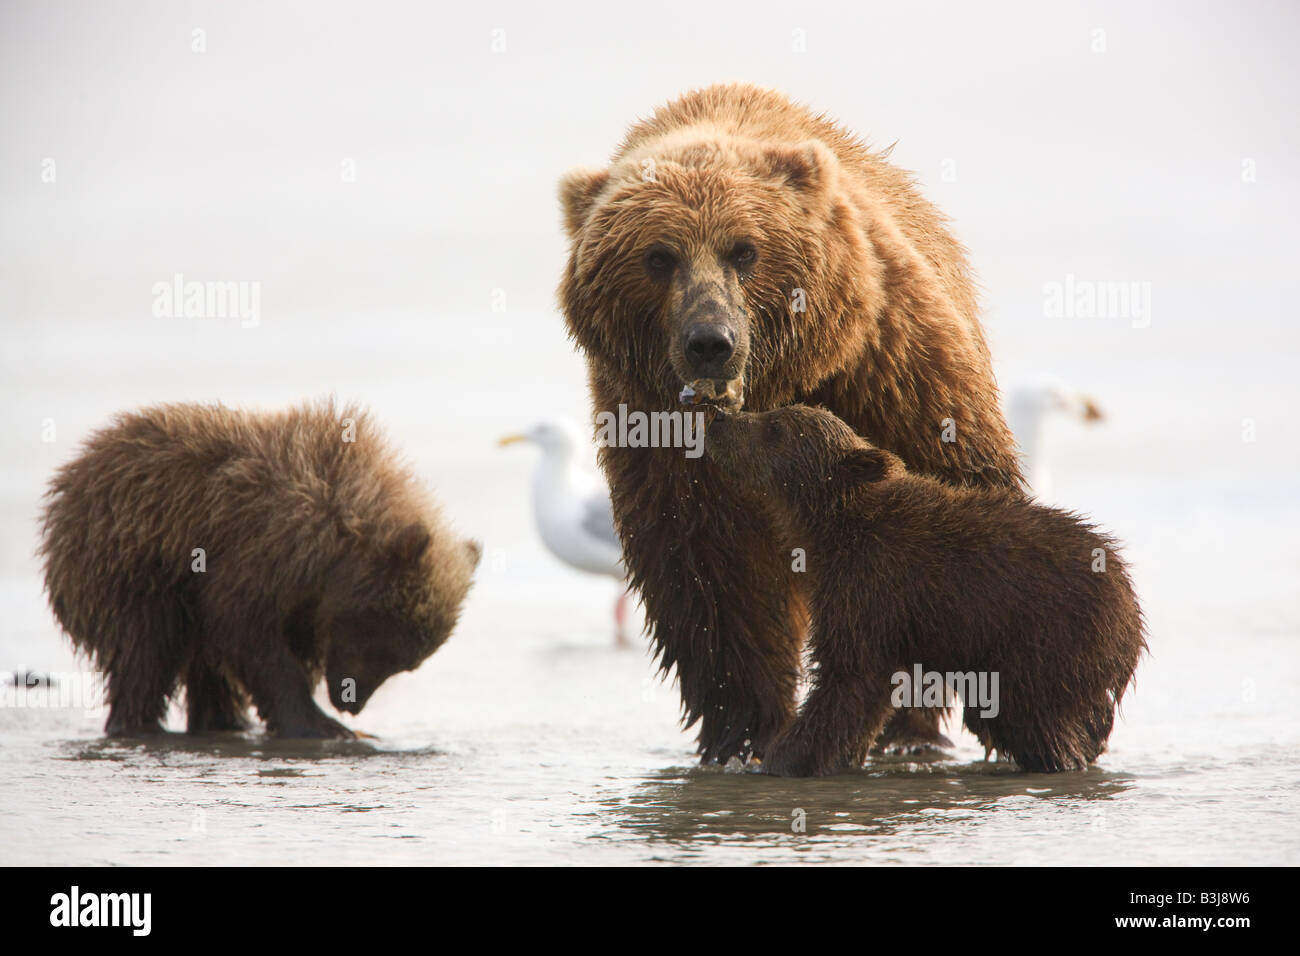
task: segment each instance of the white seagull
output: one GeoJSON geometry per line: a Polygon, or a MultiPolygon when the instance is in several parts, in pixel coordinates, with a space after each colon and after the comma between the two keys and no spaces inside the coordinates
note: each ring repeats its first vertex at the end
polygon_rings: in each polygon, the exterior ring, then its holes
{"type": "Polygon", "coordinates": [[[1050,474],[1044,450],[1044,427],[1047,419],[1054,415],[1069,417],[1091,425],[1104,419],[1103,413],[1092,398],[1069,388],[1061,381],[1054,379],[1044,379],[1013,389],[1008,406],[1009,424],[1019,445],[1024,472],[1029,486],[1035,497],[1049,501],[1052,491],[1050,474]]]}
{"type": "Polygon", "coordinates": [[[577,426],[567,419],[539,423],[527,432],[504,437],[497,443],[501,446],[528,441],[542,448],[542,456],[533,477],[532,493],[534,517],[539,534],[548,550],[563,562],[581,571],[613,577],[625,586],[615,607],[616,642],[620,647],[629,645],[624,630],[627,603],[626,572],[622,560],[621,544],[616,533],[608,490],[604,482],[580,464],[577,452],[586,444],[577,426]]]}

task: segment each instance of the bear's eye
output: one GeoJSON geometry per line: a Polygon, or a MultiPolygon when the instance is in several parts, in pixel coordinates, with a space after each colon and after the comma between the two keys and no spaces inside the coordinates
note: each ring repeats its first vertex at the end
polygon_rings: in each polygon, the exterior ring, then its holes
{"type": "Polygon", "coordinates": [[[742,240],[734,244],[727,256],[728,260],[739,270],[746,271],[752,268],[757,258],[757,249],[750,241],[742,240]]]}
{"type": "Polygon", "coordinates": [[[676,263],[676,258],[671,250],[663,246],[653,246],[646,253],[644,257],[645,268],[652,277],[658,279],[667,277],[672,271],[676,263]]]}

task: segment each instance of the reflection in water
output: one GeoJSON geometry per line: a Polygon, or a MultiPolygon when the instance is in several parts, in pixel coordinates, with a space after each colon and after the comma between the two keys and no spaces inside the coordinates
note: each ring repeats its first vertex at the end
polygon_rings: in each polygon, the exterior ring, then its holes
{"type": "Polygon", "coordinates": [[[940,826],[950,831],[992,809],[1009,810],[1018,802],[1048,801],[1061,808],[1081,810],[1115,798],[1135,785],[1133,778],[1094,767],[1086,772],[1051,774],[1024,774],[1003,763],[916,762],[903,759],[878,758],[865,770],[812,779],[784,779],[705,768],[665,770],[624,799],[605,801],[602,811],[622,829],[674,844],[754,839],[801,833],[810,840],[893,836],[901,832],[940,826]]]}
{"type": "Polygon", "coordinates": [[[350,760],[373,756],[434,755],[440,752],[435,748],[394,749],[376,738],[351,740],[282,739],[259,733],[222,733],[194,736],[183,733],[170,732],[139,738],[105,738],[60,742],[58,759],[123,761],[151,757],[162,760],[172,755],[188,755],[207,761],[216,758],[242,758],[264,760],[302,759],[307,761],[350,760]]]}

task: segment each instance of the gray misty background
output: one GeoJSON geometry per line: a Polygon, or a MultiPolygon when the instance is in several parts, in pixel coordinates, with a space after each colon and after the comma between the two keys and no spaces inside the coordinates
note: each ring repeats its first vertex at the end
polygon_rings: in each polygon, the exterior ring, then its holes
{"type": "MultiPolygon", "coordinates": [[[[595,694],[575,667],[567,688],[494,689],[494,662],[549,641],[607,642],[613,582],[580,577],[554,564],[535,539],[527,497],[534,451],[495,448],[495,438],[552,415],[588,415],[582,364],[565,337],[554,290],[566,256],[554,185],[567,166],[605,162],[630,122],[686,88],[734,78],[775,86],[841,120],[911,170],[969,248],[983,287],[987,330],[1003,386],[1051,373],[1096,396],[1109,421],[1093,429],[1061,421],[1051,447],[1057,501],[1090,514],[1126,541],[1152,628],[1152,652],[1116,747],[1137,727],[1177,749],[1179,723],[1194,710],[1237,716],[1244,740],[1295,739],[1273,719],[1290,699],[1300,621],[1296,420],[1300,349],[1294,282],[1300,255],[1300,131],[1296,60],[1300,8],[1288,3],[657,4],[110,2],[5,2],[0,19],[0,669],[71,666],[43,599],[33,555],[38,497],[52,469],[117,408],[186,398],[271,407],[328,391],[369,403],[463,529],[487,542],[487,557],[460,632],[423,671],[394,680],[429,692],[376,697],[376,722],[407,707],[450,733],[484,723],[475,700],[544,719],[595,694]],[[259,282],[261,320],[155,318],[151,288],[180,272],[187,280],[259,282]],[[1150,283],[1151,318],[1048,316],[1044,287],[1067,280],[1150,283]]],[[[649,705],[663,739],[677,742],[673,691],[644,692],[639,661],[623,696],[649,705]]]]}

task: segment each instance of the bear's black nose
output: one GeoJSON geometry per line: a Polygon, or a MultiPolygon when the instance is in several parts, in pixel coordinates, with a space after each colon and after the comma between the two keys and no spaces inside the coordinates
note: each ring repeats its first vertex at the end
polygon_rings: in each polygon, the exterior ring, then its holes
{"type": "Polygon", "coordinates": [[[716,324],[696,324],[687,330],[685,338],[685,353],[687,361],[695,372],[702,376],[720,376],[725,365],[732,356],[735,348],[735,335],[727,326],[716,324]]]}

